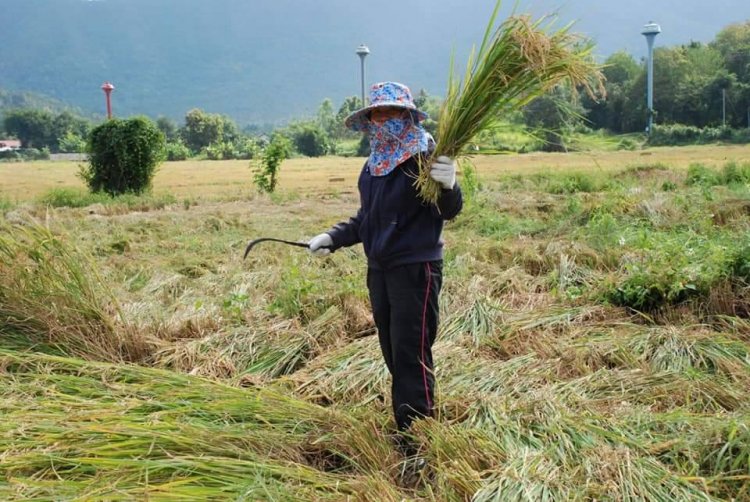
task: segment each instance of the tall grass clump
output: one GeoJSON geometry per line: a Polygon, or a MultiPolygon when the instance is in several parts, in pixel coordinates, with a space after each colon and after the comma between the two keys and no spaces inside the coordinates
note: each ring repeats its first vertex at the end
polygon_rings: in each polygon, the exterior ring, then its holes
{"type": "Polygon", "coordinates": [[[2,195],[0,195],[0,211],[5,211],[10,209],[13,207],[13,203],[6,197],[2,195]]]}
{"type": "Polygon", "coordinates": [[[741,164],[733,161],[725,164],[722,169],[722,177],[725,184],[745,184],[750,183],[750,162],[746,162],[741,164]]]}
{"type": "Polygon", "coordinates": [[[33,342],[59,346],[65,353],[93,359],[113,361],[141,359],[144,348],[133,331],[123,323],[116,297],[98,275],[90,260],[60,237],[41,225],[33,224],[25,226],[2,225],[0,232],[0,334],[24,335],[33,342]]]}
{"type": "MultiPolygon", "coordinates": [[[[546,17],[533,22],[528,16],[512,16],[495,28],[495,22],[501,3],[497,1],[479,50],[470,55],[463,79],[457,80],[454,74],[452,61],[446,96],[441,111],[437,142],[433,157],[444,155],[454,158],[460,155],[467,144],[479,133],[491,125],[497,118],[518,110],[557,85],[566,83],[574,87],[583,87],[591,94],[601,87],[601,75],[592,57],[592,44],[583,42],[566,27],[550,33],[544,25],[546,17]]],[[[420,195],[426,202],[435,203],[440,195],[440,186],[429,177],[429,169],[422,168],[416,181],[420,195]]]]}

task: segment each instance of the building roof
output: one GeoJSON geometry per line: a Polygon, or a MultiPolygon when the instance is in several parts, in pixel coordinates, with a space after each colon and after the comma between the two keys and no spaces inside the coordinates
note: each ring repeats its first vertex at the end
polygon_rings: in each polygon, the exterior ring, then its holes
{"type": "Polygon", "coordinates": [[[0,147],[16,148],[20,148],[21,146],[21,142],[20,140],[8,139],[0,139],[0,147]]]}

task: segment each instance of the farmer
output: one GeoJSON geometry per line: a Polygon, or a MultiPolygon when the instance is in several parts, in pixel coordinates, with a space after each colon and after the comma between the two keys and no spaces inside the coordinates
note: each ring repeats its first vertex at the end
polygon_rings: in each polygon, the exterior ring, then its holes
{"type": "MultiPolygon", "coordinates": [[[[443,187],[437,205],[426,205],[418,197],[414,182],[418,169],[418,158],[426,159],[434,146],[433,139],[420,124],[428,115],[417,109],[408,86],[395,82],[373,84],[370,90],[370,104],[347,117],[344,124],[350,129],[368,134],[371,153],[361,172],[359,179],[360,207],[356,215],[308,241],[312,254],[322,256],[338,249],[362,242],[368,261],[367,284],[382,353],[392,378],[392,403],[396,423],[400,432],[406,432],[415,419],[433,415],[434,391],[432,347],[438,328],[438,298],[442,281],[443,242],[441,236],[444,221],[454,218],[462,209],[462,194],[456,179],[456,163],[448,157],[439,157],[430,167],[430,176],[443,187]]],[[[401,442],[408,455],[414,454],[407,442],[401,442]]]]}

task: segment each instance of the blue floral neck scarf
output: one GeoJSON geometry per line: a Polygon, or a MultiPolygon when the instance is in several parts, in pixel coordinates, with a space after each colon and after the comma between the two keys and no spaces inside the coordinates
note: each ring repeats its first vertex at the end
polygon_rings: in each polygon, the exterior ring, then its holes
{"type": "Polygon", "coordinates": [[[380,126],[370,122],[367,129],[369,134],[371,153],[368,160],[368,167],[371,175],[377,177],[386,175],[393,171],[397,166],[406,160],[422,152],[427,152],[430,148],[431,136],[418,124],[414,122],[412,118],[393,118],[386,121],[380,126]]]}

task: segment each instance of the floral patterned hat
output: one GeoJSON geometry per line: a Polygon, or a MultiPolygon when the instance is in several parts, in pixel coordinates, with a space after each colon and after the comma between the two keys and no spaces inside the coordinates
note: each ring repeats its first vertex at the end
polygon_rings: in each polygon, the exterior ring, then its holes
{"type": "Polygon", "coordinates": [[[350,129],[357,131],[361,131],[365,130],[369,121],[369,112],[375,108],[384,107],[396,107],[410,110],[418,121],[422,121],[428,118],[427,114],[417,109],[410,90],[406,85],[396,82],[381,82],[373,85],[370,89],[370,104],[363,108],[354,112],[345,119],[345,126],[350,129]]]}

